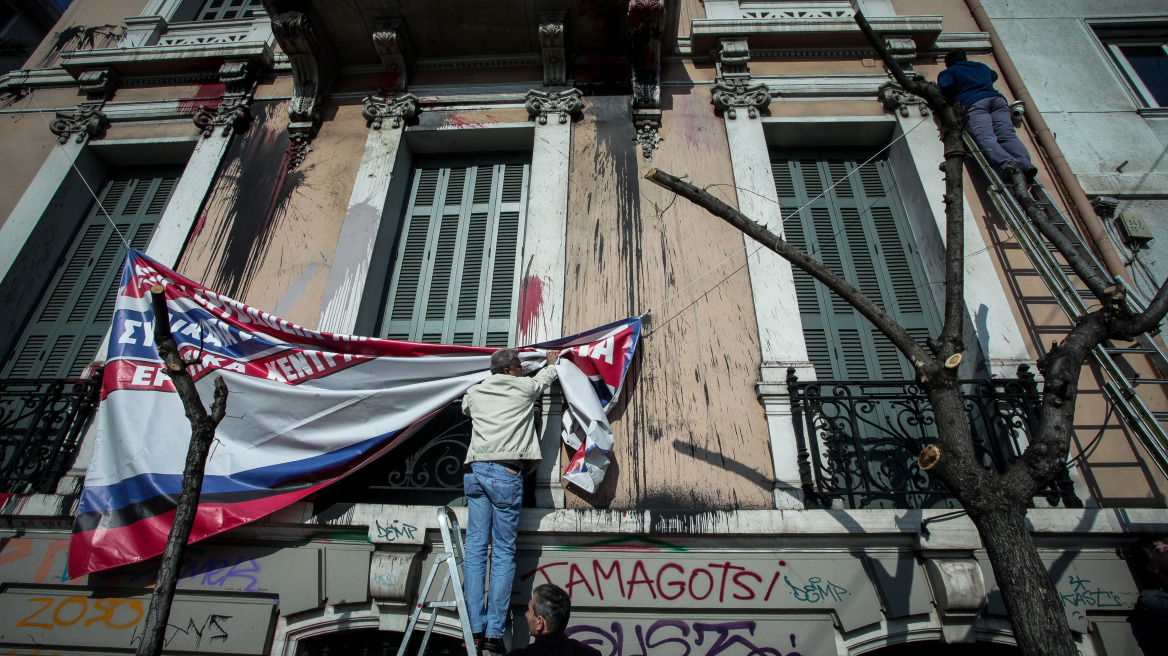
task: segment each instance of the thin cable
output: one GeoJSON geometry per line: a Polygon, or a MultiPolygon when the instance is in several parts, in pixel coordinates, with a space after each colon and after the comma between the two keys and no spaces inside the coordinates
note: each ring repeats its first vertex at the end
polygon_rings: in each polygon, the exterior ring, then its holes
{"type": "MultiPolygon", "coordinates": [[[[132,247],[122,232],[118,228],[112,218],[101,203],[100,199],[77,166],[75,158],[69,158],[71,166],[92,196],[97,206],[105,217],[113,230],[129,251],[132,247]]],[[[29,96],[42,119],[45,123],[47,128],[51,129],[43,110],[39,106],[35,99],[35,94],[30,92],[29,96]]],[[[64,155],[64,151],[63,144],[58,140],[58,147],[64,155]]]]}

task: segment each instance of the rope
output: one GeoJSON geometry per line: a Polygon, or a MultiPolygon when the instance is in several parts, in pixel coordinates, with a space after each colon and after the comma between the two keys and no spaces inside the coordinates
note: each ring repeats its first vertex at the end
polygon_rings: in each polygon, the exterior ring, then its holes
{"type": "MultiPolygon", "coordinates": [[[[99,198],[78,167],[77,167],[75,158],[70,158],[70,162],[71,166],[83,183],[95,201],[96,205],[100,210],[115,233],[128,250],[132,248],[125,236],[116,225],[111,217],[102,204],[99,198]]],[[[35,94],[30,91],[29,96],[37,111],[48,129],[52,130],[43,110],[35,100],[35,94]]],[[[64,153],[63,144],[58,140],[57,147],[64,153]]]]}

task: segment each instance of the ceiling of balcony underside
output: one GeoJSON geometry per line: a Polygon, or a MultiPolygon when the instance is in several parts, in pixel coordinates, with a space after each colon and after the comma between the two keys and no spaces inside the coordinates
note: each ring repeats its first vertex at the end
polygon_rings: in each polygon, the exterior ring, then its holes
{"type": "MultiPolygon", "coordinates": [[[[569,63],[582,56],[624,55],[627,47],[628,0],[481,0],[472,3],[459,0],[316,0],[310,3],[313,21],[323,33],[342,67],[374,66],[380,63],[370,35],[394,21],[401,26],[416,60],[428,60],[473,57],[491,58],[512,55],[538,55],[541,51],[538,29],[544,15],[563,16],[565,25],[565,46],[569,63]]],[[[276,6],[288,6],[277,1],[276,6]]]]}

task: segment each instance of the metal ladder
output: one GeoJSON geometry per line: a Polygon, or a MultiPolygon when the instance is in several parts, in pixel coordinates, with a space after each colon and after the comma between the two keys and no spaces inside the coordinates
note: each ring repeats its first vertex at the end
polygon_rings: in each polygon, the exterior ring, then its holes
{"type": "Polygon", "coordinates": [[[417,655],[423,656],[438,617],[438,608],[455,608],[458,615],[467,655],[478,656],[469,622],[469,617],[460,570],[465,557],[465,549],[463,539],[456,516],[449,506],[437,509],[438,524],[442,540],[444,551],[435,555],[435,559],[425,583],[419,591],[416,604],[396,656],[404,656],[411,636],[424,610],[431,611],[417,655]],[[440,590],[435,600],[427,602],[427,596],[441,568],[446,570],[440,590]],[[451,582],[453,583],[454,601],[442,601],[451,582]]]}
{"type": "MultiPolygon", "coordinates": [[[[1154,384],[1168,386],[1168,353],[1146,333],[1137,338],[1139,346],[1134,348],[1118,348],[1101,344],[1092,350],[1092,357],[1106,376],[1103,388],[1107,397],[1144,446],[1162,473],[1168,476],[1168,435],[1160,421],[1168,420],[1168,416],[1159,416],[1148,407],[1135,388],[1139,384],[1154,384]],[[1129,355],[1147,355],[1160,371],[1160,378],[1140,378],[1126,376],[1121,366],[1122,359],[1129,355]]],[[[1030,223],[1021,207],[967,133],[964,138],[967,148],[990,183],[989,193],[993,203],[1016,237],[1019,244],[1067,316],[1073,321],[1090,311],[1083,296],[1068,274],[1069,268],[1061,264],[1041,233],[1030,223]]],[[[1107,278],[1112,278],[1087,247],[1072,225],[1066,221],[1041,184],[1035,180],[1031,185],[1031,194],[1053,224],[1076,244],[1080,253],[1107,278]]],[[[1126,299],[1130,309],[1137,312],[1144,310],[1147,304],[1129,288],[1126,299]]]]}

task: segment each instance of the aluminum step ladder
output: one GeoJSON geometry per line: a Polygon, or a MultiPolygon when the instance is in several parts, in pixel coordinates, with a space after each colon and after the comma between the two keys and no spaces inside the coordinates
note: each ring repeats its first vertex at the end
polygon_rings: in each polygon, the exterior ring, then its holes
{"type": "MultiPolygon", "coordinates": [[[[1138,337],[1138,346],[1130,349],[1101,344],[1092,350],[1092,356],[1107,378],[1103,386],[1106,396],[1146,449],[1161,472],[1168,476],[1168,435],[1162,422],[1168,421],[1168,413],[1154,413],[1147,405],[1136,389],[1141,383],[1168,386],[1168,354],[1157,341],[1145,334],[1138,337]],[[1159,378],[1129,377],[1124,370],[1124,357],[1145,354],[1159,370],[1159,378]]],[[[1073,281],[1068,267],[1059,262],[1057,252],[1027,217],[1025,212],[967,133],[964,140],[968,151],[990,183],[989,193],[993,203],[1016,237],[1019,244],[1068,317],[1073,321],[1089,312],[1086,299],[1095,300],[1089,292],[1085,295],[1073,281]]],[[[1051,222],[1076,245],[1077,250],[1108,280],[1112,278],[1070,223],[1066,221],[1041,184],[1036,180],[1031,183],[1030,193],[1051,222]]],[[[1146,309],[1146,302],[1135,290],[1128,288],[1126,298],[1129,308],[1137,312],[1146,309]]]]}
{"type": "Polygon", "coordinates": [[[478,656],[472,633],[460,568],[465,558],[464,540],[454,511],[448,506],[437,509],[438,524],[444,551],[435,555],[435,559],[425,582],[419,591],[415,607],[396,656],[404,656],[414,630],[423,612],[429,610],[429,616],[421,644],[417,652],[418,656],[423,656],[438,618],[438,608],[452,608],[456,610],[461,628],[467,655],[478,656]],[[435,600],[427,601],[427,597],[441,569],[445,570],[441,587],[435,600]],[[443,601],[447,590],[452,582],[455,601],[443,601]]]}

